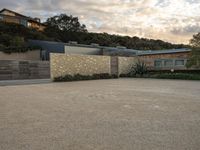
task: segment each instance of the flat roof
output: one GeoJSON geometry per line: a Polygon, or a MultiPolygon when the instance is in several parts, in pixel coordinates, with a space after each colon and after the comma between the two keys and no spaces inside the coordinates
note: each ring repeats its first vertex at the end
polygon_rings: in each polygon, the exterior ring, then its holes
{"type": "Polygon", "coordinates": [[[51,41],[32,40],[29,41],[39,41],[47,43],[58,44],[60,44],[64,46],[71,46],[80,47],[97,48],[102,49],[106,51],[115,53],[116,52],[120,52],[130,54],[134,54],[139,56],[143,55],[147,55],[164,54],[178,53],[183,52],[189,52],[192,50],[188,48],[173,49],[157,50],[142,50],[130,49],[123,47],[125,48],[121,47],[122,48],[118,47],[115,47],[101,46],[97,44],[96,46],[95,43],[89,45],[83,44],[73,43],[73,41],[72,41],[68,43],[59,42],[51,41]]]}
{"type": "Polygon", "coordinates": [[[142,51],[138,51],[137,55],[139,56],[142,55],[150,55],[161,54],[165,54],[178,53],[185,52],[189,52],[192,50],[187,48],[186,48],[183,48],[179,49],[173,49],[159,50],[150,50],[142,51]]]}

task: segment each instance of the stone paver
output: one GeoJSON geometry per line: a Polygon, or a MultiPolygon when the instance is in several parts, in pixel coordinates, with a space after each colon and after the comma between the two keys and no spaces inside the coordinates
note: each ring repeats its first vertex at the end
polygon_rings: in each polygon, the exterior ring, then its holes
{"type": "Polygon", "coordinates": [[[104,80],[40,84],[19,85],[9,86],[0,86],[0,150],[95,150],[156,150],[198,150],[200,147],[200,81],[165,80],[147,79],[117,79],[115,80],[104,80]]]}

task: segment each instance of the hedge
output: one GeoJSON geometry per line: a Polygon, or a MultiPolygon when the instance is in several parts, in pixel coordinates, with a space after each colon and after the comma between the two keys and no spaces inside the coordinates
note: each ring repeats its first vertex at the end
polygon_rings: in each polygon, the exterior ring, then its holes
{"type": "Polygon", "coordinates": [[[155,74],[151,76],[152,78],[165,79],[176,79],[191,80],[200,80],[200,74],[196,74],[186,73],[163,73],[161,74],[155,74]]]}

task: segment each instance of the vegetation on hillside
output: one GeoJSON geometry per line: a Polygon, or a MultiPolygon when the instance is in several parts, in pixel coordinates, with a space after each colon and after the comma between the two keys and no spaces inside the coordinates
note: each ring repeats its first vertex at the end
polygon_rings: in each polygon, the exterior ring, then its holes
{"type": "Polygon", "coordinates": [[[47,19],[46,23],[47,27],[45,31],[45,35],[49,35],[47,36],[55,39],[53,40],[65,42],[72,41],[76,41],[79,43],[83,44],[87,44],[96,43],[103,46],[113,46],[111,47],[120,46],[124,46],[128,48],[142,50],[157,50],[164,49],[181,48],[186,47],[186,45],[180,44],[173,44],[159,40],[148,39],[144,38],[140,38],[135,36],[133,37],[127,36],[113,35],[106,33],[92,33],[88,32],[85,25],[80,23],[77,17],[69,16],[65,14],[60,14],[62,15],[52,17],[47,19]]]}
{"type": "Polygon", "coordinates": [[[186,45],[180,44],[173,44],[159,40],[156,40],[136,37],[136,36],[132,37],[128,36],[113,35],[106,33],[92,33],[88,32],[85,25],[80,23],[78,17],[69,16],[65,14],[59,14],[61,15],[51,17],[47,19],[46,23],[47,27],[44,32],[40,32],[34,29],[27,28],[22,25],[11,23],[0,22],[0,50],[12,51],[12,50],[21,48],[22,49],[27,49],[27,45],[26,41],[29,39],[45,40],[65,42],[72,41],[76,41],[82,44],[87,44],[96,43],[102,46],[124,46],[128,48],[142,50],[157,50],[164,49],[181,48],[186,47],[186,45]]]}
{"type": "Polygon", "coordinates": [[[5,53],[18,52],[25,52],[29,50],[38,49],[38,47],[29,47],[27,41],[29,39],[34,39],[47,40],[51,40],[43,33],[39,32],[34,29],[30,29],[23,26],[24,25],[19,25],[14,23],[10,23],[0,22],[0,51],[7,52],[5,53]]]}

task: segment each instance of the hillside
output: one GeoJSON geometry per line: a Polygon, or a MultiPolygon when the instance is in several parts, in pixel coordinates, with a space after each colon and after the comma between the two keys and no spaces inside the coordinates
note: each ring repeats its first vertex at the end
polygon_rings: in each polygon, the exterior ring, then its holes
{"type": "Polygon", "coordinates": [[[30,29],[25,27],[21,25],[10,23],[0,22],[0,49],[1,51],[6,49],[9,52],[14,51],[18,51],[17,49],[21,48],[20,52],[21,51],[26,51],[27,47],[27,45],[26,41],[29,39],[45,40],[56,41],[64,42],[73,41],[77,41],[78,43],[85,44],[98,43],[99,45],[106,46],[124,46],[128,48],[142,50],[154,50],[180,48],[187,47],[186,45],[180,44],[173,44],[159,40],[148,39],[135,37],[112,35],[105,33],[98,33],[80,32],[64,31],[60,30],[58,31],[52,30],[48,28],[43,32],[39,32],[33,29],[30,29]]]}

